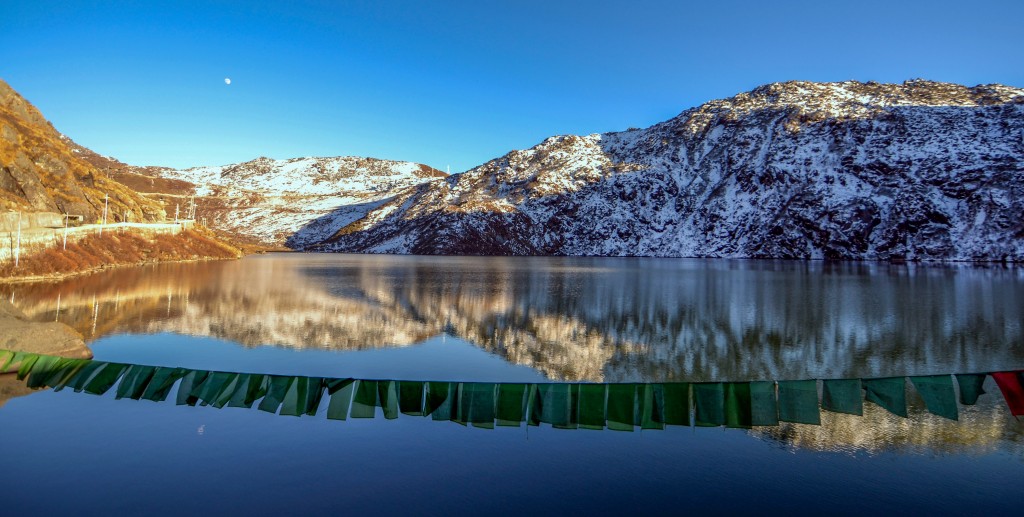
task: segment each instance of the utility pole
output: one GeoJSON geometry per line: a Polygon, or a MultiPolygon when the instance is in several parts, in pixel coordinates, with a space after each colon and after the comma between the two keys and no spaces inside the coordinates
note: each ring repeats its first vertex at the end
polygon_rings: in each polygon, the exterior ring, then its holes
{"type": "Polygon", "coordinates": [[[100,232],[101,237],[103,233],[103,229],[106,224],[107,220],[108,204],[108,194],[105,194],[105,202],[103,211],[100,232]]]}
{"type": "Polygon", "coordinates": [[[177,202],[176,204],[175,215],[175,223],[176,225],[179,221],[179,210],[180,206],[177,202]]]}
{"type": "Polygon", "coordinates": [[[69,221],[69,214],[65,212],[65,223],[63,235],[63,250],[67,251],[66,250],[66,247],[68,231],[69,221]]]}
{"type": "Polygon", "coordinates": [[[17,245],[14,249],[14,267],[17,267],[18,258],[19,260],[22,256],[22,212],[17,212],[17,245]]]}

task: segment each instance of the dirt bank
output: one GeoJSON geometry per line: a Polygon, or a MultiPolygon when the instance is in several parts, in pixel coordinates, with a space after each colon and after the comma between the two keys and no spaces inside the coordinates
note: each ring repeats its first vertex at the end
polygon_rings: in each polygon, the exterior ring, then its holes
{"type": "Polygon", "coordinates": [[[188,229],[174,235],[141,235],[130,231],[118,232],[106,232],[102,235],[91,235],[73,243],[69,241],[66,249],[56,246],[21,256],[16,266],[11,259],[0,264],[0,282],[50,280],[77,275],[107,268],[168,261],[187,261],[240,258],[243,254],[240,250],[221,241],[208,232],[198,229],[188,229]]]}

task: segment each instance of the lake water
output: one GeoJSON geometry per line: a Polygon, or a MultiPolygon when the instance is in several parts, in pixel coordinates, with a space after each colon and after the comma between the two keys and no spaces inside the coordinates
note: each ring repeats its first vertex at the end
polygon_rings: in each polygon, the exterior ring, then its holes
{"type": "Polygon", "coordinates": [[[52,284],[0,286],[0,293],[36,320],[65,322],[84,334],[99,361],[226,372],[425,383],[380,383],[380,394],[357,418],[358,392],[347,420],[326,418],[327,395],[314,416],[292,417],[236,407],[139,400],[50,389],[30,390],[9,375],[0,380],[1,496],[6,511],[165,513],[288,512],[546,513],[800,511],[851,513],[881,510],[950,513],[1018,510],[1024,469],[1024,427],[1012,415],[993,377],[984,377],[983,394],[971,405],[952,402],[957,420],[937,416],[934,400],[920,394],[920,376],[941,376],[962,395],[950,375],[1024,370],[1024,271],[1017,268],[766,261],[570,258],[485,258],[272,254],[228,262],[159,265],[111,271],[52,284]],[[752,387],[770,387],[772,415],[786,415],[789,381],[842,379],[859,381],[904,376],[907,418],[865,401],[860,416],[818,409],[816,395],[827,399],[827,381],[811,382],[814,425],[800,417],[765,426],[750,424],[766,406],[748,400],[752,387]],[[490,420],[429,412],[430,388],[449,385],[463,397],[489,389],[490,420]],[[571,415],[562,420],[527,404],[520,420],[499,422],[504,387],[525,385],[524,402],[551,405],[544,393],[565,389],[571,415]],[[423,385],[418,412],[388,407],[386,391],[423,385]],[[688,425],[668,425],[669,392],[686,385],[688,425]],[[637,421],[613,424],[612,399],[626,385],[637,421]],[[587,393],[602,393],[598,431],[588,429],[587,393]],[[721,421],[709,419],[708,389],[717,394],[721,421]]]}

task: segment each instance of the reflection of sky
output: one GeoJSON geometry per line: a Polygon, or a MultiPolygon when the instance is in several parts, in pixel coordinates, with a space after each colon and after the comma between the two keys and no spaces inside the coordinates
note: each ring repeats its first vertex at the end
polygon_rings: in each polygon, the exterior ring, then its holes
{"type": "Polygon", "coordinates": [[[426,380],[493,382],[545,382],[547,378],[530,368],[512,364],[461,339],[445,336],[431,338],[411,347],[373,349],[362,351],[335,351],[273,347],[246,348],[231,342],[210,338],[191,337],[172,334],[121,335],[104,338],[91,344],[95,360],[152,365],[162,365],[209,370],[342,378],[426,380]]]}
{"type": "Polygon", "coordinates": [[[244,513],[319,513],[331,510],[385,514],[408,510],[434,515],[475,508],[493,514],[598,514],[690,508],[724,513],[826,509],[831,513],[896,512],[976,513],[987,510],[1011,515],[1019,509],[1020,454],[1001,450],[972,454],[924,452],[835,453],[793,448],[784,442],[752,438],[746,431],[715,428],[671,428],[657,432],[565,431],[543,426],[483,430],[420,417],[335,421],[318,417],[284,417],[258,411],[180,406],[89,395],[47,391],[10,401],[0,412],[4,441],[4,469],[0,469],[0,487],[6,512],[25,515],[44,506],[50,512],[81,514],[102,507],[104,512],[202,514],[225,508],[244,513]]]}

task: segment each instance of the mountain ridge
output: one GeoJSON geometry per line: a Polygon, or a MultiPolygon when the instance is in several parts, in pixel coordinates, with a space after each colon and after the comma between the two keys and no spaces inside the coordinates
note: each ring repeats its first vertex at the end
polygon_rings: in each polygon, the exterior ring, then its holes
{"type": "Polygon", "coordinates": [[[671,256],[758,258],[813,258],[907,260],[1024,260],[1024,180],[1024,90],[1001,85],[965,86],[912,79],[902,84],[789,82],[768,84],[730,98],[711,101],[649,128],[583,136],[554,136],[527,150],[514,151],[468,171],[410,189],[341,230],[318,248],[331,251],[431,254],[671,256]]]}

